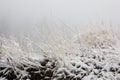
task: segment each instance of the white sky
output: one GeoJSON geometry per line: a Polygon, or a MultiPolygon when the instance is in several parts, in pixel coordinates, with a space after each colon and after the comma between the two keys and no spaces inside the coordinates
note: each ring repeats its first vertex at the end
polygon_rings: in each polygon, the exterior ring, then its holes
{"type": "Polygon", "coordinates": [[[94,23],[99,22],[103,20],[104,22],[109,24],[110,23],[119,26],[120,24],[120,9],[119,11],[120,5],[120,0],[0,0],[0,17],[4,18],[4,17],[8,18],[8,20],[12,26],[17,26],[23,22],[24,22],[23,25],[27,24],[27,22],[35,23],[39,22],[37,21],[44,18],[43,17],[59,19],[63,21],[63,22],[77,24],[84,24],[86,25],[90,23],[94,23]]]}

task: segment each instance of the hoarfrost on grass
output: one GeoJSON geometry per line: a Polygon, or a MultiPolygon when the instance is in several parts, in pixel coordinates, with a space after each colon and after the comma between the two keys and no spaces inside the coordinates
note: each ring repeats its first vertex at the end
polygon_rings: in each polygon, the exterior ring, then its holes
{"type": "Polygon", "coordinates": [[[120,58],[119,43],[119,37],[118,39],[112,32],[105,29],[98,29],[100,30],[93,31],[89,31],[83,34],[79,34],[75,36],[73,41],[62,40],[58,41],[58,43],[53,41],[48,44],[42,43],[38,44],[34,42],[27,40],[26,46],[21,45],[16,39],[12,38],[8,38],[0,37],[1,44],[0,49],[0,74],[1,80],[12,80],[16,79],[21,80],[38,80],[42,79],[53,80],[69,80],[73,79],[78,80],[119,80],[120,78],[120,61],[119,56],[120,58]],[[39,53],[34,50],[33,45],[36,45],[37,48],[41,50],[39,53]]]}

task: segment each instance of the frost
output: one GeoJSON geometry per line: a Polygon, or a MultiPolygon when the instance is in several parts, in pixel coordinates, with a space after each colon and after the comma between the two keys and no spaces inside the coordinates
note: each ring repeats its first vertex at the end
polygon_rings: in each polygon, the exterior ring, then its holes
{"type": "Polygon", "coordinates": [[[58,43],[54,42],[47,44],[41,43],[43,44],[38,44],[37,47],[41,51],[37,53],[34,49],[33,45],[37,45],[34,42],[30,41],[27,38],[28,44],[26,43],[27,46],[24,46],[24,50],[21,44],[13,38],[8,38],[0,37],[1,44],[0,49],[0,80],[120,80],[120,58],[119,43],[119,39],[116,38],[118,37],[113,36],[112,33],[106,30],[97,30],[99,31],[91,32],[87,32],[83,34],[77,35],[73,43],[70,43],[64,40],[58,43]]]}

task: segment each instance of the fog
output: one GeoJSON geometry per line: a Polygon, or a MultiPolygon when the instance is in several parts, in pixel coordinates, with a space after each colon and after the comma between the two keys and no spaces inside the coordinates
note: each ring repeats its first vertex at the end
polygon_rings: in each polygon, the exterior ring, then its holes
{"type": "Polygon", "coordinates": [[[9,35],[10,34],[17,34],[23,32],[26,34],[29,33],[35,36],[36,33],[33,34],[33,32],[37,32],[41,34],[42,31],[45,34],[49,34],[53,32],[54,32],[57,34],[61,33],[58,31],[62,30],[61,31],[65,29],[66,30],[67,30],[69,25],[69,29],[68,33],[73,30],[77,27],[80,31],[84,29],[86,25],[99,23],[103,22],[108,25],[111,24],[114,26],[119,26],[120,24],[120,13],[119,9],[120,5],[119,6],[120,2],[119,0],[0,0],[0,30],[1,34],[9,35]]]}

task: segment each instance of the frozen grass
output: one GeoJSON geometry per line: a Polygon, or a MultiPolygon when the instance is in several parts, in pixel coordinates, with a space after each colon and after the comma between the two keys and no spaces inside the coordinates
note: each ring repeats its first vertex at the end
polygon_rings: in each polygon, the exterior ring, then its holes
{"type": "Polygon", "coordinates": [[[98,26],[97,28],[93,28],[92,30],[85,31],[84,33],[76,34],[74,38],[72,39],[68,39],[65,34],[64,37],[56,36],[57,37],[52,37],[52,39],[48,38],[48,42],[44,41],[39,43],[32,40],[28,37],[22,38],[22,41],[17,40],[16,38],[10,37],[11,38],[0,37],[1,46],[0,47],[0,74],[1,80],[120,80],[120,58],[119,60],[120,54],[120,50],[119,44],[120,40],[117,34],[112,31],[112,29],[103,27],[98,29],[98,26]]]}
{"type": "Polygon", "coordinates": [[[81,45],[82,47],[82,45],[87,47],[87,45],[90,49],[90,47],[93,48],[107,48],[115,46],[118,44],[119,40],[117,36],[115,36],[115,34],[108,29],[101,28],[97,29],[99,28],[95,29],[93,29],[86,32],[85,31],[83,35],[83,33],[81,34],[76,35],[74,41],[76,43],[81,45]]]}

